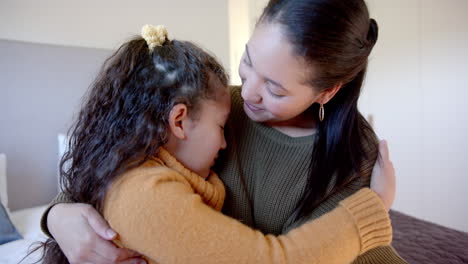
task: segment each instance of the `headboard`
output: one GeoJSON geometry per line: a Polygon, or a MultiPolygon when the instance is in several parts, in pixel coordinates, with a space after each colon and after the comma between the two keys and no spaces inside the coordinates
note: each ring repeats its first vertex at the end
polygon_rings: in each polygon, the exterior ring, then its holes
{"type": "Polygon", "coordinates": [[[0,200],[3,205],[7,208],[8,208],[8,204],[7,185],[6,164],[6,155],[2,153],[0,153],[0,200]]]}
{"type": "MultiPolygon", "coordinates": [[[[0,201],[8,211],[9,208],[8,205],[8,200],[7,177],[7,159],[6,154],[2,153],[0,153],[0,201]]],[[[60,162],[60,160],[64,153],[66,152],[67,148],[66,144],[67,142],[67,137],[63,134],[59,134],[58,137],[58,162],[60,162]]],[[[60,184],[58,180],[58,191],[62,191],[60,184]]]]}
{"type": "MultiPolygon", "coordinates": [[[[57,137],[58,143],[58,164],[57,175],[58,189],[59,191],[63,191],[63,187],[61,186],[60,179],[60,168],[59,168],[61,160],[63,156],[68,149],[68,137],[64,134],[59,133],[57,137]]],[[[69,162],[65,164],[65,171],[67,168],[67,164],[71,163],[69,162]]]]}

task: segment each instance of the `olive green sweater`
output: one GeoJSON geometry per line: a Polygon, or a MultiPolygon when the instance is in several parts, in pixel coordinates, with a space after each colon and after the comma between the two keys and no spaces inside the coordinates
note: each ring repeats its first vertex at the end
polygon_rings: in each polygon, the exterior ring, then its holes
{"type": "MultiPolygon", "coordinates": [[[[304,188],[307,178],[307,171],[313,146],[314,135],[303,137],[293,138],[283,134],[274,129],[252,121],[246,116],[243,110],[243,103],[238,86],[232,89],[232,106],[230,118],[226,130],[228,147],[224,154],[224,162],[220,165],[219,175],[226,186],[226,198],[223,209],[224,213],[237,219],[246,224],[267,234],[283,234],[304,222],[294,222],[293,212],[304,192],[304,188]]],[[[338,206],[339,202],[364,187],[369,186],[371,172],[377,157],[377,150],[369,149],[370,159],[364,163],[359,173],[360,177],[349,185],[345,190],[330,197],[311,213],[309,218],[304,221],[318,218],[338,206]]],[[[405,263],[392,247],[388,246],[371,250],[358,258],[354,263],[405,263]]],[[[71,202],[65,195],[59,194],[52,203],[71,202]]],[[[42,227],[45,233],[49,235],[46,222],[47,210],[42,219],[42,227]]]]}
{"type": "MultiPolygon", "coordinates": [[[[234,87],[231,92],[232,104],[230,119],[227,126],[226,133],[228,148],[219,167],[218,172],[226,187],[226,198],[223,209],[224,213],[240,220],[247,225],[257,228],[265,233],[278,234],[283,234],[309,220],[315,219],[329,212],[338,205],[340,201],[361,189],[370,185],[370,178],[378,153],[377,149],[367,149],[370,159],[364,161],[359,172],[359,177],[348,185],[344,190],[331,196],[317,208],[311,212],[309,218],[295,223],[293,213],[305,191],[309,163],[313,147],[314,135],[292,138],[272,128],[253,121],[246,115],[243,109],[243,100],[240,94],[240,88],[234,87]]],[[[391,246],[374,249],[359,257],[354,263],[407,263],[395,251],[391,246]]]]}

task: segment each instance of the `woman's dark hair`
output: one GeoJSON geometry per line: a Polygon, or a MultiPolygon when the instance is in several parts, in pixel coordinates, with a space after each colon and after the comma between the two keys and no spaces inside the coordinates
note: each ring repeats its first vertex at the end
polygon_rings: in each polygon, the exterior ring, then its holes
{"type": "MultiPolygon", "coordinates": [[[[60,162],[60,179],[66,195],[76,202],[89,204],[101,211],[107,188],[122,172],[140,165],[157,153],[159,148],[167,142],[167,130],[169,113],[174,105],[181,103],[187,105],[189,116],[196,118],[202,99],[215,99],[224,91],[209,84],[210,76],[218,78],[227,90],[228,78],[223,68],[215,58],[190,42],[173,40],[168,40],[161,46],[157,46],[151,53],[144,38],[135,38],[121,46],[104,64],[100,73],[91,87],[76,121],[69,132],[69,149],[60,162]]],[[[69,263],[55,241],[50,239],[39,247],[45,249],[42,263],[69,263]]]]}
{"type": "MultiPolygon", "coordinates": [[[[365,160],[375,159],[378,147],[377,138],[371,127],[358,110],[358,100],[368,64],[368,57],[377,40],[378,34],[378,27],[375,19],[370,19],[367,7],[364,0],[271,0],[265,9],[258,23],[271,23],[279,25],[290,44],[292,44],[295,55],[314,70],[307,82],[318,91],[324,91],[342,84],[341,90],[325,105],[325,120],[321,122],[317,120],[317,133],[311,159],[308,179],[304,195],[296,210],[296,220],[307,217],[316,207],[331,195],[343,189],[351,182],[365,175],[360,175],[365,160]]],[[[311,108],[318,118],[319,106],[315,103],[311,108]]]]}

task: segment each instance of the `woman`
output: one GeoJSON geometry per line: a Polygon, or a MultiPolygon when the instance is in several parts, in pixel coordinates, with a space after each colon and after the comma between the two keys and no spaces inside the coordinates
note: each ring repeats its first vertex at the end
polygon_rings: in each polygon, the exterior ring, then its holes
{"type": "MultiPolygon", "coordinates": [[[[309,0],[272,0],[266,7],[246,48],[239,70],[243,82],[242,91],[233,87],[231,116],[226,133],[228,149],[219,164],[219,175],[226,185],[227,194],[223,212],[266,233],[280,234],[328,212],[341,200],[369,184],[369,177],[377,156],[378,144],[376,136],[356,107],[367,67],[367,59],[377,40],[378,30],[376,22],[370,18],[364,0],[338,0],[317,1],[309,0]]],[[[86,249],[95,251],[111,261],[129,258],[130,252],[115,249],[101,238],[111,239],[114,234],[100,217],[88,206],[81,204],[59,204],[53,208],[44,220],[64,251],[85,261],[87,257],[79,258],[79,254],[87,254],[86,249]],[[73,250],[80,244],[85,250],[73,250]],[[74,225],[78,230],[67,230],[74,225]]],[[[405,263],[389,246],[370,251],[357,259],[355,263],[405,263]]],[[[59,196],[55,202],[71,201],[65,197],[59,196]]]]}

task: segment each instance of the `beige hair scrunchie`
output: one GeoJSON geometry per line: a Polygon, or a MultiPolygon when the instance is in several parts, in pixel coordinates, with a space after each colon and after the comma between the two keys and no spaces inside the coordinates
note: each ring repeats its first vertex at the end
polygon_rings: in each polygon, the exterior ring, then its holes
{"type": "Polygon", "coordinates": [[[153,52],[154,47],[158,46],[162,46],[167,39],[168,37],[168,33],[166,28],[162,25],[155,26],[146,24],[148,25],[143,26],[141,31],[141,35],[145,40],[151,52],[152,50],[153,52]]]}

